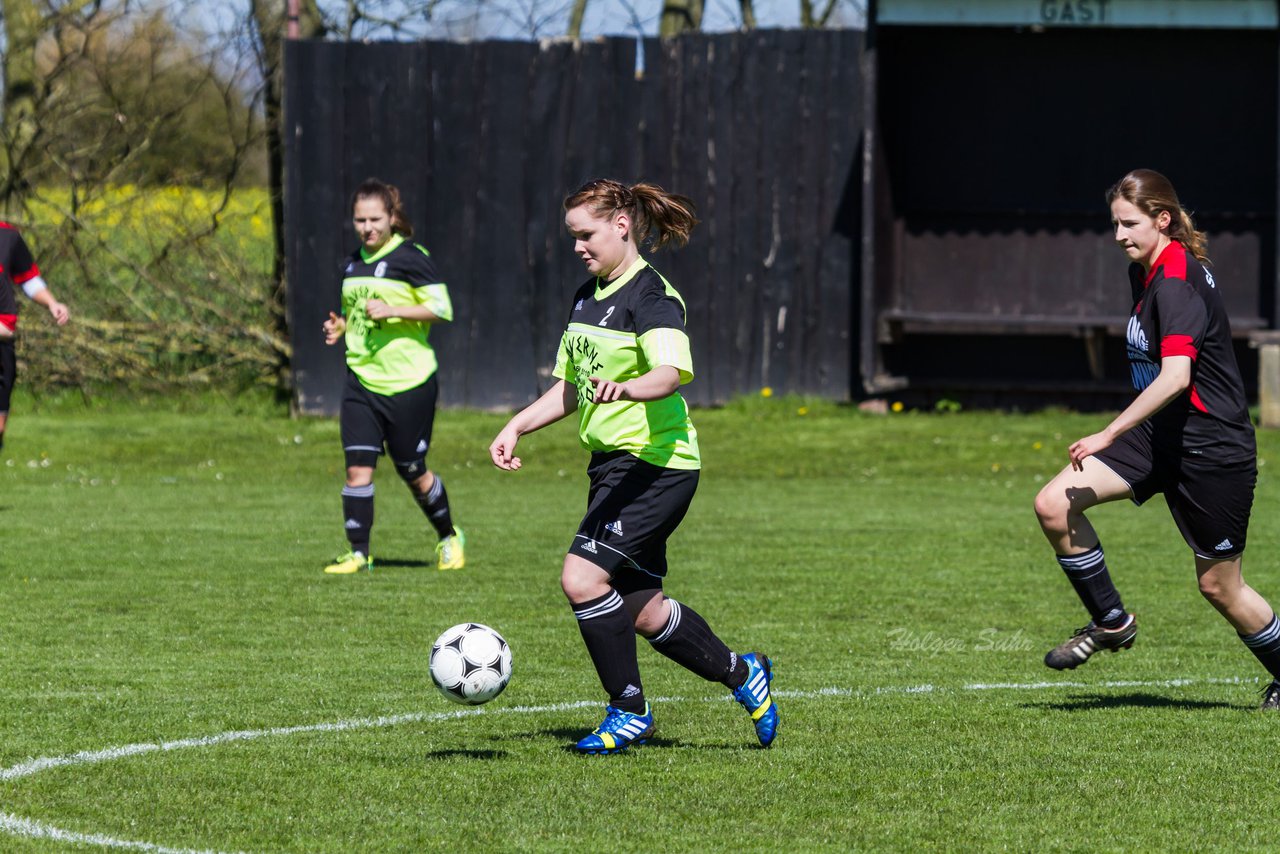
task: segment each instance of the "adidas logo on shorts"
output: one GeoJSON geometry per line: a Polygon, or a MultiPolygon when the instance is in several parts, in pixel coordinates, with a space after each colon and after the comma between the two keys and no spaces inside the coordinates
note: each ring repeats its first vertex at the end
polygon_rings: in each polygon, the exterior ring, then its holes
{"type": "Polygon", "coordinates": [[[1233,544],[1229,538],[1224,540],[1215,546],[1215,550],[1220,552],[1229,550],[1233,548],[1233,544]]]}
{"type": "Polygon", "coordinates": [[[593,554],[598,554],[596,544],[594,540],[588,539],[583,547],[582,546],[583,550],[593,554]]]}
{"type": "Polygon", "coordinates": [[[618,536],[623,536],[623,530],[620,519],[610,523],[605,526],[606,530],[618,536]]]}

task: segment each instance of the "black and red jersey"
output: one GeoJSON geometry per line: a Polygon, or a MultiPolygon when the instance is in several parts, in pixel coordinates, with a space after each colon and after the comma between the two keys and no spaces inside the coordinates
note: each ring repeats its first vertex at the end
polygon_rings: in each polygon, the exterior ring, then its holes
{"type": "Polygon", "coordinates": [[[1185,355],[1192,359],[1191,383],[1188,389],[1151,418],[1154,448],[1167,454],[1188,455],[1223,464],[1251,460],[1256,456],[1254,430],[1248,411],[1243,382],[1235,356],[1228,316],[1213,276],[1180,242],[1174,241],[1160,253],[1149,274],[1138,262],[1130,265],[1129,274],[1135,303],[1127,328],[1127,348],[1134,387],[1141,392],[1155,379],[1164,356],[1185,355]]]}
{"type": "Polygon", "coordinates": [[[18,312],[18,302],[16,296],[16,288],[41,274],[28,247],[16,228],[8,223],[0,222],[0,318],[15,318],[18,312]]]}

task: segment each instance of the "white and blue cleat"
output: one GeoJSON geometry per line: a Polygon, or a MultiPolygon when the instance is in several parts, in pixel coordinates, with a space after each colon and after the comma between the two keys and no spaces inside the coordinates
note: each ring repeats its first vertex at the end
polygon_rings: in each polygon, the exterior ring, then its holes
{"type": "Polygon", "coordinates": [[[579,753],[598,755],[618,753],[624,751],[632,744],[643,744],[652,736],[655,730],[653,714],[650,705],[646,703],[644,714],[640,715],[627,712],[610,705],[606,707],[606,716],[599,727],[576,743],[575,748],[579,753]]]}
{"type": "Polygon", "coordinates": [[[769,747],[777,735],[778,723],[778,712],[770,693],[770,685],[772,678],[770,658],[759,653],[749,653],[742,656],[741,660],[748,665],[748,675],[743,685],[733,691],[734,698],[745,708],[752,718],[756,734],[762,747],[769,747]]]}

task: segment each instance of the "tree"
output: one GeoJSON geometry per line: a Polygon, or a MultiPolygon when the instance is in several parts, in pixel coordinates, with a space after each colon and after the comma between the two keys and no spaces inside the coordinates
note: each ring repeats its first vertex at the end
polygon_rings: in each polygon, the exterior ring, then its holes
{"type": "Polygon", "coordinates": [[[584,19],[588,0],[574,0],[573,6],[570,15],[570,20],[567,35],[573,39],[581,39],[582,24],[584,19]]]}
{"type": "Polygon", "coordinates": [[[258,320],[267,299],[263,255],[241,240],[256,214],[251,202],[235,215],[236,237],[225,237],[235,189],[265,170],[263,124],[258,91],[243,52],[227,50],[223,35],[210,30],[209,6],[194,0],[3,0],[5,86],[0,144],[0,192],[6,215],[24,228],[50,280],[75,307],[78,322],[60,332],[54,345],[51,331],[37,317],[18,332],[35,345],[22,348],[23,372],[42,383],[90,387],[120,383],[157,388],[238,377],[234,382],[273,381],[278,362],[287,356],[287,342],[258,320]]]}
{"type": "Polygon", "coordinates": [[[81,20],[99,15],[100,4],[91,0],[69,0],[59,3],[54,0],[4,0],[0,4],[3,20],[6,47],[3,58],[4,89],[2,102],[3,120],[0,135],[0,207],[8,217],[21,207],[22,197],[30,183],[27,173],[43,134],[39,117],[48,95],[48,83],[51,75],[38,73],[37,55],[41,43],[51,37],[59,41],[61,33],[81,20]]]}
{"type": "MultiPolygon", "coordinates": [[[[258,68],[263,82],[263,103],[265,116],[268,168],[268,186],[271,200],[273,233],[273,297],[271,307],[272,328],[280,339],[288,339],[287,316],[287,278],[284,221],[284,179],[283,106],[284,88],[283,47],[290,25],[296,26],[296,37],[311,39],[322,38],[326,32],[326,25],[315,0],[297,0],[297,20],[290,21],[284,0],[250,0],[250,10],[258,68]]],[[[283,377],[289,366],[281,361],[280,370],[283,377]]]]}
{"type": "Polygon", "coordinates": [[[664,38],[677,35],[687,31],[696,31],[701,29],[704,10],[703,0],[663,0],[663,6],[659,29],[659,35],[664,38]]]}
{"type": "Polygon", "coordinates": [[[827,26],[840,0],[827,0],[825,8],[816,14],[813,0],[800,0],[801,20],[801,26],[807,29],[822,28],[827,26]]]}

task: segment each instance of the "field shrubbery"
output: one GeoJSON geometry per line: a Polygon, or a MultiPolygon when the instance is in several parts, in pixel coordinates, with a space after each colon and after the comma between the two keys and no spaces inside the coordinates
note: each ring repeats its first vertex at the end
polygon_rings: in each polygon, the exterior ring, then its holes
{"type": "Polygon", "coordinates": [[[109,390],[160,391],[205,387],[229,390],[278,385],[280,368],[289,346],[274,321],[282,310],[272,280],[273,247],[270,200],[264,189],[240,189],[230,193],[191,187],[141,188],[120,185],[89,198],[77,198],[68,190],[49,189],[29,201],[26,217],[14,220],[21,227],[53,292],[72,310],[72,323],[58,330],[40,308],[24,302],[19,341],[20,370],[27,388],[77,388],[89,395],[109,390]]]}

